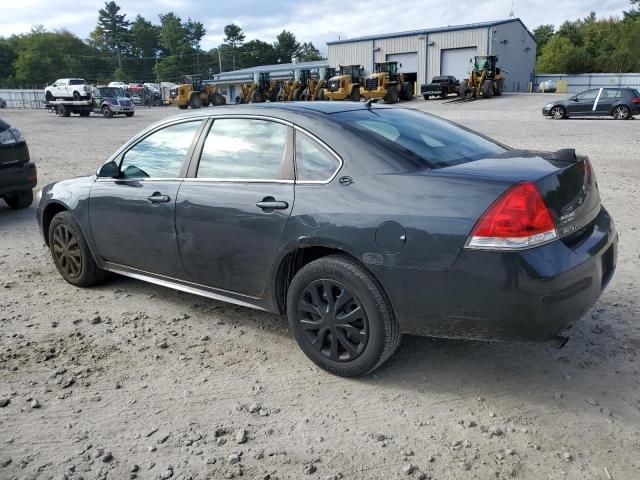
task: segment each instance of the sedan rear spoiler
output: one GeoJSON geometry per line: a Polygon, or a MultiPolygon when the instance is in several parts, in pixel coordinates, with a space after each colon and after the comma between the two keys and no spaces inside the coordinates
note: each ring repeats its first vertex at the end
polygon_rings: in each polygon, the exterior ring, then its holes
{"type": "Polygon", "coordinates": [[[562,162],[571,163],[575,163],[578,161],[578,157],[576,155],[575,149],[565,148],[567,149],[560,149],[550,155],[550,159],[562,162]]]}

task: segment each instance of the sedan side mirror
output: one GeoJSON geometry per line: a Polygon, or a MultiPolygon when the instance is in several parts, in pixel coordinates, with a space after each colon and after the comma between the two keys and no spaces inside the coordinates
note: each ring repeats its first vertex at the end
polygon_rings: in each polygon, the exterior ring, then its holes
{"type": "Polygon", "coordinates": [[[575,97],[571,97],[570,100],[576,102],[578,101],[578,98],[574,96],[575,97]]]}
{"type": "Polygon", "coordinates": [[[120,170],[118,165],[115,161],[111,161],[104,164],[99,170],[97,174],[99,178],[118,178],[120,175],[120,170]]]}

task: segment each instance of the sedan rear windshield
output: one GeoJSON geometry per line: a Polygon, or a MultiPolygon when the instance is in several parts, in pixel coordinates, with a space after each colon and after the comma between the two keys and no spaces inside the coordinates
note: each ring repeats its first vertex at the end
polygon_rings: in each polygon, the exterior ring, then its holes
{"type": "Polygon", "coordinates": [[[358,134],[363,134],[395,151],[412,157],[425,167],[435,169],[464,163],[501,154],[508,150],[508,148],[481,135],[447,121],[415,110],[400,108],[375,108],[370,110],[358,110],[338,113],[334,115],[344,122],[348,128],[353,128],[358,134]]]}

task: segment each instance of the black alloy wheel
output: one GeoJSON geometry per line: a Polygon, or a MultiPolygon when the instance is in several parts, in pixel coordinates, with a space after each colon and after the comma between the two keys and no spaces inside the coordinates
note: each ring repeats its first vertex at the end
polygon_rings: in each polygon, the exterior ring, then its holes
{"type": "Polygon", "coordinates": [[[77,278],[80,274],[82,270],[82,254],[80,250],[80,244],[72,231],[64,224],[58,224],[52,232],[52,243],[51,248],[54,261],[61,271],[64,276],[70,278],[77,278]]]}
{"type": "Polygon", "coordinates": [[[399,345],[401,334],[399,325],[395,318],[390,304],[381,286],[365,267],[346,255],[336,254],[319,258],[306,264],[296,273],[287,290],[286,310],[289,325],[298,344],[307,357],[319,367],[335,375],[350,377],[364,375],[374,370],[388,359],[399,345]]]}
{"type": "Polygon", "coordinates": [[[328,279],[322,279],[311,283],[304,289],[298,304],[298,320],[302,329],[310,344],[318,353],[334,362],[345,362],[354,360],[362,353],[366,346],[369,336],[369,327],[366,313],[359,300],[349,289],[339,282],[328,279]]]}

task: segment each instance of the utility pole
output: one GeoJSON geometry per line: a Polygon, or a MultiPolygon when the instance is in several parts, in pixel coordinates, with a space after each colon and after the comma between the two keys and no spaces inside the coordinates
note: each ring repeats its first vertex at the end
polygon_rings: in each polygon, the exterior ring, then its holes
{"type": "Polygon", "coordinates": [[[222,69],[221,52],[220,47],[218,47],[218,51],[219,69],[219,73],[222,73],[222,69]]]}

